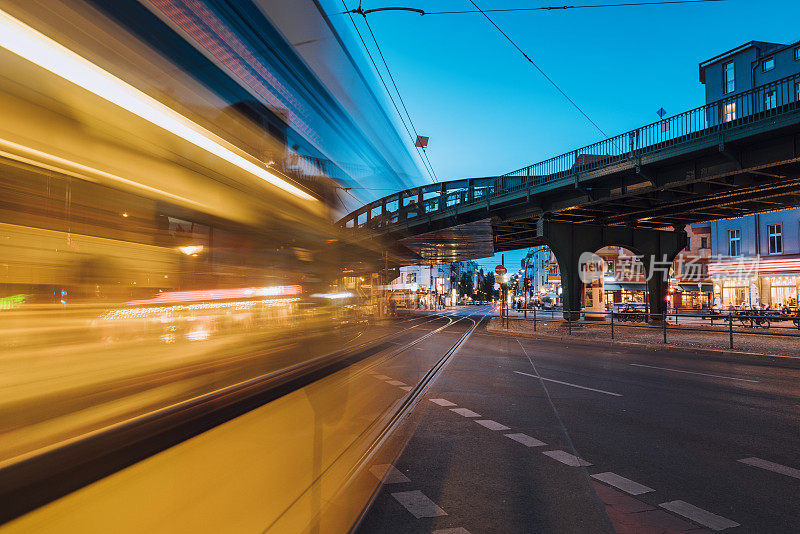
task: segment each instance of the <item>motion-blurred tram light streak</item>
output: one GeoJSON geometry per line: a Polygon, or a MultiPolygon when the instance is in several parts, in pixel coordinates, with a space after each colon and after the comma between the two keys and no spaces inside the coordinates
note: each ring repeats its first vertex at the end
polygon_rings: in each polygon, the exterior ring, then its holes
{"type": "MultiPolygon", "coordinates": [[[[103,178],[152,193],[156,194],[162,197],[190,204],[200,208],[208,208],[205,204],[159,189],[107,172],[91,167],[4,139],[0,138],[0,148],[5,148],[13,152],[0,149],[0,156],[9,159],[59,173],[90,182],[98,182],[93,176],[98,176],[103,178]]],[[[123,213],[123,217],[128,215],[123,213]]]]}
{"type": "Polygon", "coordinates": [[[304,200],[316,200],[313,196],[223,145],[224,141],[209,131],[99,67],[1,10],[0,11],[0,46],[23,58],[148,121],[285,191],[304,200]]]}

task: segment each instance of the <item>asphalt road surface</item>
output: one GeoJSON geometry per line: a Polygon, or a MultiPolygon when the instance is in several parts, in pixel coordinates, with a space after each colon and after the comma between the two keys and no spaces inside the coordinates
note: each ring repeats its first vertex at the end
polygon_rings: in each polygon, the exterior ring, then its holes
{"type": "MultiPolygon", "coordinates": [[[[395,532],[456,534],[490,532],[724,532],[800,533],[800,362],[791,360],[778,364],[732,356],[714,357],[678,352],[567,344],[492,334],[478,327],[433,384],[405,426],[408,444],[393,465],[373,466],[372,472],[385,481],[359,526],[359,533],[395,532]],[[624,530],[640,520],[641,529],[624,530]]],[[[388,389],[392,380],[414,383],[401,357],[384,369],[388,389]]],[[[452,338],[427,340],[423,350],[446,352],[452,338]]],[[[455,313],[476,313],[475,306],[455,313]]]]}

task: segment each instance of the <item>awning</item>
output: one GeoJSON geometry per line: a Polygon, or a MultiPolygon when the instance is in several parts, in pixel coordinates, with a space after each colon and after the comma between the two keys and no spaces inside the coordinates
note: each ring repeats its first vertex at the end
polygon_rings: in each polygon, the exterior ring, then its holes
{"type": "Polygon", "coordinates": [[[680,291],[685,292],[694,292],[713,293],[713,284],[702,284],[701,288],[698,288],[697,284],[679,284],[680,291]]]}
{"type": "Polygon", "coordinates": [[[647,291],[646,284],[640,283],[604,283],[604,291],[620,291],[620,290],[636,292],[643,292],[647,291]]]}

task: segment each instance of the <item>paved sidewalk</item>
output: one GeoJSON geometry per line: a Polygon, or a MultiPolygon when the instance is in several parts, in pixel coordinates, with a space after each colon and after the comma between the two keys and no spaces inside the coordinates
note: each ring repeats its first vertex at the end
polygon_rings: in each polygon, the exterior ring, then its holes
{"type": "MultiPolygon", "coordinates": [[[[776,328],[764,329],[741,327],[734,327],[733,338],[733,349],[730,348],[730,333],[727,327],[722,325],[711,327],[707,322],[702,327],[704,331],[690,330],[701,326],[695,324],[674,326],[671,322],[667,327],[667,344],[674,347],[698,350],[707,350],[731,352],[741,352],[764,355],[800,357],[800,334],[795,328],[776,328]]],[[[496,317],[491,319],[488,327],[490,331],[568,339],[602,342],[612,342],[610,323],[591,323],[583,321],[570,325],[557,320],[537,320],[534,331],[534,321],[530,319],[510,318],[506,329],[502,324],[500,318],[496,317]]],[[[652,346],[664,346],[664,333],[661,326],[650,326],[645,323],[625,324],[614,322],[614,342],[635,343],[652,346]]]]}

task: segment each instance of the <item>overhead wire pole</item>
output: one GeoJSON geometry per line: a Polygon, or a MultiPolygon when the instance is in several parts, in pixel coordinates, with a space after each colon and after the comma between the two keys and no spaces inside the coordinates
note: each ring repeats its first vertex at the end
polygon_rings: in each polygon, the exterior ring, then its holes
{"type": "MultiPolygon", "coordinates": [[[[363,15],[363,11],[360,7],[354,10],[347,10],[347,6],[345,0],[341,0],[343,6],[345,10],[344,13],[347,13],[363,47],[369,58],[372,65],[375,70],[401,121],[412,142],[416,141],[415,135],[417,135],[415,128],[411,125],[415,132],[413,136],[410,130],[403,115],[400,111],[390,90],[367,45],[351,13],[358,13],[363,15]]],[[[426,171],[434,182],[438,182],[434,171],[427,158],[427,154],[423,151],[424,158],[420,158],[426,171]]],[[[419,156],[419,147],[415,147],[419,156]]],[[[387,65],[387,71],[391,77],[391,72],[389,71],[387,65]]],[[[402,99],[398,91],[398,97],[400,97],[402,104],[402,99]]],[[[375,40],[374,33],[373,35],[373,40],[375,40]]],[[[384,60],[384,65],[386,65],[385,58],[384,60]]],[[[365,21],[366,23],[366,17],[364,14],[365,21]]],[[[372,33],[371,27],[369,32],[372,33]]],[[[403,103],[404,109],[406,105],[403,103]]],[[[383,57],[382,52],[380,57],[383,57]]],[[[395,85],[395,89],[397,89],[396,84],[395,85]]],[[[394,84],[393,77],[392,80],[394,84]]]]}

